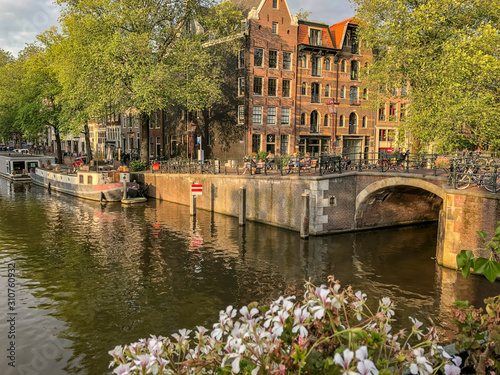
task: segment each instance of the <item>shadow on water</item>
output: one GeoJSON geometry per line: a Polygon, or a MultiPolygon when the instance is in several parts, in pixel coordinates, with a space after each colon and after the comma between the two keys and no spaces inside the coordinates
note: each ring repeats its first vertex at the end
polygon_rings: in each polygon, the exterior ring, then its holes
{"type": "MultiPolygon", "coordinates": [[[[211,327],[221,309],[228,305],[241,306],[254,301],[266,304],[280,295],[296,293],[300,297],[304,280],[322,283],[332,274],[344,284],[363,291],[371,298],[390,296],[398,305],[395,327],[406,324],[411,314],[423,320],[428,313],[445,328],[454,298],[466,299],[473,295],[475,304],[487,295],[500,294],[500,287],[476,276],[465,281],[454,271],[437,267],[434,261],[437,224],[318,237],[300,241],[298,233],[251,222],[241,228],[235,218],[199,210],[195,223],[189,215],[189,207],[156,201],[133,207],[86,201],[46,191],[35,186],[21,189],[0,181],[0,272],[4,277],[7,263],[15,261],[18,272],[19,344],[19,363],[37,370],[39,374],[107,374],[108,350],[153,334],[166,336],[179,329],[203,325],[211,327]],[[33,365],[33,351],[41,358],[33,365]]],[[[0,322],[0,333],[6,328],[5,322],[0,322]]]]}

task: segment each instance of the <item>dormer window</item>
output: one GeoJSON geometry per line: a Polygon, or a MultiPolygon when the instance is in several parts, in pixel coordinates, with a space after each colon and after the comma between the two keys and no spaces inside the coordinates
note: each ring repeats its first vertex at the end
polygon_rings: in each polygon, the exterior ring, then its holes
{"type": "Polygon", "coordinates": [[[278,0],[273,0],[273,6],[272,4],[273,9],[278,9],[278,0]]]}
{"type": "Polygon", "coordinates": [[[346,33],[344,40],[344,47],[349,47],[350,45],[350,33],[346,33]]]}
{"type": "Polygon", "coordinates": [[[322,45],[321,40],[321,30],[314,29],[310,29],[310,33],[309,42],[310,45],[318,45],[318,46],[322,45]]]}

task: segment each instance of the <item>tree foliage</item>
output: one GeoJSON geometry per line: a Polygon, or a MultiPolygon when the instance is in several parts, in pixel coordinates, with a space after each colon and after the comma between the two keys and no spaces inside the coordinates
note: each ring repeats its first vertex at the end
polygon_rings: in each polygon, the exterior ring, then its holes
{"type": "Polygon", "coordinates": [[[357,9],[357,15],[362,21],[359,36],[370,47],[374,49],[376,57],[365,76],[371,83],[371,91],[377,94],[379,103],[391,100],[391,87],[409,86],[409,114],[403,130],[409,130],[414,139],[424,145],[434,145],[437,151],[451,151],[462,148],[467,143],[483,148],[500,149],[500,98],[499,94],[500,74],[500,35],[499,31],[500,3],[488,0],[352,0],[357,9]]]}
{"type": "MultiPolygon", "coordinates": [[[[198,110],[208,107],[221,97],[220,83],[222,79],[219,62],[223,55],[218,45],[208,48],[203,43],[239,33],[241,14],[229,1],[218,4],[212,0],[194,0],[179,2],[172,2],[168,0],[118,0],[106,1],[84,0],[58,0],[59,4],[63,6],[62,19],[64,37],[59,52],[59,76],[64,89],[64,96],[73,103],[72,107],[81,115],[82,119],[98,116],[112,108],[117,113],[133,107],[141,117],[141,156],[144,161],[148,154],[147,117],[153,112],[181,102],[189,110],[198,110]]],[[[236,45],[236,39],[223,44],[225,49],[230,45],[236,45]]]]}

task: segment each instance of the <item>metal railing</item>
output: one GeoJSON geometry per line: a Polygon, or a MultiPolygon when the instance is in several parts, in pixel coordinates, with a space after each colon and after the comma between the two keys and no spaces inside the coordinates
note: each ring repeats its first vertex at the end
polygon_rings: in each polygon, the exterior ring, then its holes
{"type": "Polygon", "coordinates": [[[339,155],[282,156],[257,160],[256,158],[234,159],[207,159],[203,161],[192,161],[185,159],[161,161],[154,162],[151,167],[152,173],[204,174],[284,176],[289,175],[297,176],[339,174],[350,172],[415,173],[436,176],[446,176],[451,187],[462,189],[474,184],[485,187],[487,190],[495,193],[500,190],[500,166],[495,164],[479,164],[472,161],[478,159],[465,159],[454,156],[445,156],[437,154],[381,153],[347,153],[339,155]],[[440,164],[443,157],[447,160],[444,165],[440,164]],[[439,156],[441,159],[436,162],[439,156]]]}

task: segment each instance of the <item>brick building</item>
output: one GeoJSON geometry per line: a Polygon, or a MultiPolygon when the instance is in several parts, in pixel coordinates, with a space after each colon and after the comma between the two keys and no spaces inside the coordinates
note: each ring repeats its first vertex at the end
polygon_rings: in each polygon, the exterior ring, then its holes
{"type": "Polygon", "coordinates": [[[377,136],[375,129],[376,110],[369,104],[369,93],[362,85],[359,74],[362,68],[367,67],[372,57],[371,52],[360,47],[356,37],[357,23],[353,18],[331,26],[325,24],[299,20],[291,15],[286,0],[231,0],[242,11],[246,24],[246,31],[241,37],[242,48],[237,56],[228,56],[223,90],[224,100],[205,111],[187,112],[183,107],[173,107],[161,112],[156,123],[150,126],[149,142],[150,156],[155,157],[197,156],[197,151],[202,147],[206,158],[237,158],[263,150],[275,155],[287,155],[297,152],[308,152],[314,155],[327,153],[375,151],[377,136]]]}

